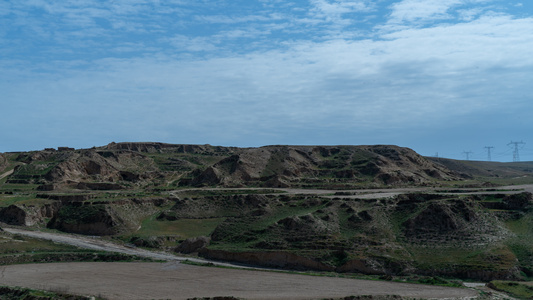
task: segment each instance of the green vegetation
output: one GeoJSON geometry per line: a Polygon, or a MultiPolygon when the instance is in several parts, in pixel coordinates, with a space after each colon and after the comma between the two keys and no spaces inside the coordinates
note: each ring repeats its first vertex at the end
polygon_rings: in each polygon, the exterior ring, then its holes
{"type": "Polygon", "coordinates": [[[19,192],[30,192],[35,190],[38,186],[37,184],[23,184],[9,183],[5,183],[0,186],[0,192],[10,192],[14,193],[19,192]]]}
{"type": "Polygon", "coordinates": [[[105,205],[85,205],[81,206],[77,205],[68,205],[62,206],[58,213],[58,219],[62,220],[65,223],[69,224],[87,223],[91,223],[101,218],[104,213],[105,215],[105,205]]]}
{"type": "Polygon", "coordinates": [[[37,199],[35,194],[24,194],[20,193],[22,194],[6,195],[0,195],[0,208],[2,207],[6,207],[14,204],[23,205],[30,205],[43,204],[49,202],[44,199],[37,199]]]}
{"type": "Polygon", "coordinates": [[[17,300],[22,299],[45,300],[53,299],[62,300],[84,300],[91,299],[100,300],[104,298],[98,297],[88,297],[68,294],[66,291],[48,291],[32,289],[18,287],[14,287],[0,286],[0,300],[17,300]]]}
{"type": "Polygon", "coordinates": [[[0,265],[24,263],[64,262],[93,261],[149,261],[149,259],[141,258],[129,255],[117,253],[112,253],[83,249],[68,245],[63,244],[59,244],[44,240],[36,239],[19,235],[14,235],[0,231],[0,265]]]}
{"type": "Polygon", "coordinates": [[[533,286],[528,283],[523,283],[511,281],[503,281],[497,280],[495,281],[491,281],[489,285],[490,288],[507,293],[513,297],[521,299],[533,299],[533,286]]]}
{"type": "Polygon", "coordinates": [[[223,222],[226,218],[196,219],[181,219],[173,221],[162,221],[155,219],[155,215],[142,222],[141,228],[134,234],[137,236],[178,236],[185,239],[186,238],[201,236],[209,236],[219,224],[223,222]]]}

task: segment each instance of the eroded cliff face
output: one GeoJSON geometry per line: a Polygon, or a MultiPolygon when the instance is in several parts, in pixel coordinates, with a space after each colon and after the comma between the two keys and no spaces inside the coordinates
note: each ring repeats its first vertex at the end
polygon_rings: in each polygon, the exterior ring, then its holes
{"type": "Polygon", "coordinates": [[[69,157],[55,166],[45,175],[45,179],[52,183],[77,183],[76,188],[103,189],[115,189],[120,187],[117,184],[109,186],[119,181],[133,181],[150,178],[151,174],[156,173],[158,170],[152,160],[138,153],[127,151],[122,152],[118,151],[107,151],[85,150],[87,151],[75,152],[70,153],[69,157]]]}
{"type": "MultiPolygon", "coordinates": [[[[49,203],[37,205],[12,205],[0,209],[0,222],[12,225],[46,227],[60,230],[66,232],[88,235],[111,235],[135,231],[140,227],[141,220],[146,217],[155,214],[161,210],[161,206],[166,204],[169,200],[164,198],[144,199],[132,199],[117,201],[113,203],[92,201],[73,201],[74,197],[70,196],[71,201],[66,201],[64,197],[59,200],[48,200],[49,203]]],[[[82,196],[80,199],[87,198],[82,196]]]]}
{"type": "Polygon", "coordinates": [[[238,187],[252,184],[267,187],[286,187],[304,184],[328,183],[330,184],[361,181],[371,177],[373,182],[386,185],[419,184],[429,183],[438,180],[451,180],[460,178],[457,174],[434,162],[427,160],[410,149],[392,146],[274,146],[245,149],[219,161],[206,169],[192,181],[192,185],[219,185],[229,187],[238,187]],[[328,178],[321,181],[317,178],[328,178]]]}
{"type": "Polygon", "coordinates": [[[16,160],[20,165],[9,179],[10,183],[42,184],[41,190],[89,189],[100,190],[120,189],[128,185],[146,186],[171,182],[178,186],[195,186],[244,187],[248,186],[277,187],[347,188],[359,183],[394,186],[407,185],[428,185],[440,181],[461,179],[459,175],[434,162],[419,155],[410,149],[394,146],[268,146],[256,148],[239,148],[204,145],[176,145],[160,143],[112,143],[104,147],[77,150],[71,149],[37,151],[20,154],[16,160]]]}
{"type": "Polygon", "coordinates": [[[0,209],[0,221],[10,225],[31,226],[42,224],[44,223],[46,219],[51,218],[57,213],[59,207],[59,203],[51,203],[53,204],[35,205],[12,205],[0,209]]]}

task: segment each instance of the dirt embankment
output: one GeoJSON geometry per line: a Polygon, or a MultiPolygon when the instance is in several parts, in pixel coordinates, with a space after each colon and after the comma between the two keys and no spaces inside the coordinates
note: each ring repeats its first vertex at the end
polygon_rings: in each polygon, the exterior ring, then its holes
{"type": "Polygon", "coordinates": [[[335,271],[335,268],[314,260],[295,255],[291,253],[278,251],[272,252],[231,252],[220,250],[213,250],[202,248],[199,254],[208,259],[228,261],[239,263],[269,267],[289,269],[304,270],[335,271]]]}
{"type": "Polygon", "coordinates": [[[110,235],[138,228],[141,219],[159,211],[161,206],[165,204],[170,200],[163,198],[138,199],[134,198],[119,200],[111,202],[101,201],[84,202],[83,200],[88,200],[90,195],[48,195],[44,194],[37,197],[47,197],[47,203],[32,205],[20,205],[14,204],[7,207],[0,208],[0,221],[10,225],[27,226],[41,225],[66,232],[90,235],[110,235]]]}

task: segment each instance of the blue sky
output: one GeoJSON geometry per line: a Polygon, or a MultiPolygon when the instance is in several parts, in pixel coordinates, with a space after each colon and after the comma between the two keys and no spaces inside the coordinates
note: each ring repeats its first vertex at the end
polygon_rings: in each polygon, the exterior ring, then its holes
{"type": "Polygon", "coordinates": [[[47,147],[67,146],[85,148],[123,141],[147,141],[251,147],[276,144],[309,145],[337,145],[392,144],[409,147],[423,155],[465,159],[464,151],[472,151],[470,159],[483,160],[487,158],[486,146],[492,146],[492,160],[513,161],[513,149],[509,142],[520,141],[520,160],[533,160],[532,118],[533,104],[533,0],[308,0],[302,1],[252,0],[132,0],[116,1],[72,0],[5,0],[0,2],[0,109],[1,116],[0,152],[41,149],[47,147]]]}

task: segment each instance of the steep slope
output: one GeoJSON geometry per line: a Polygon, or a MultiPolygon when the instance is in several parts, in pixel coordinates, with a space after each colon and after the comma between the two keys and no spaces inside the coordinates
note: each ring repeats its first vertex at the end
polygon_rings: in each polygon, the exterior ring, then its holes
{"type": "Polygon", "coordinates": [[[410,149],[393,146],[268,146],[266,147],[245,149],[228,157],[209,167],[192,181],[192,185],[220,185],[229,187],[248,186],[282,187],[297,186],[307,187],[312,186],[340,186],[369,181],[378,184],[392,185],[413,184],[427,184],[440,180],[456,180],[461,177],[442,166],[424,158],[410,149]]]}

